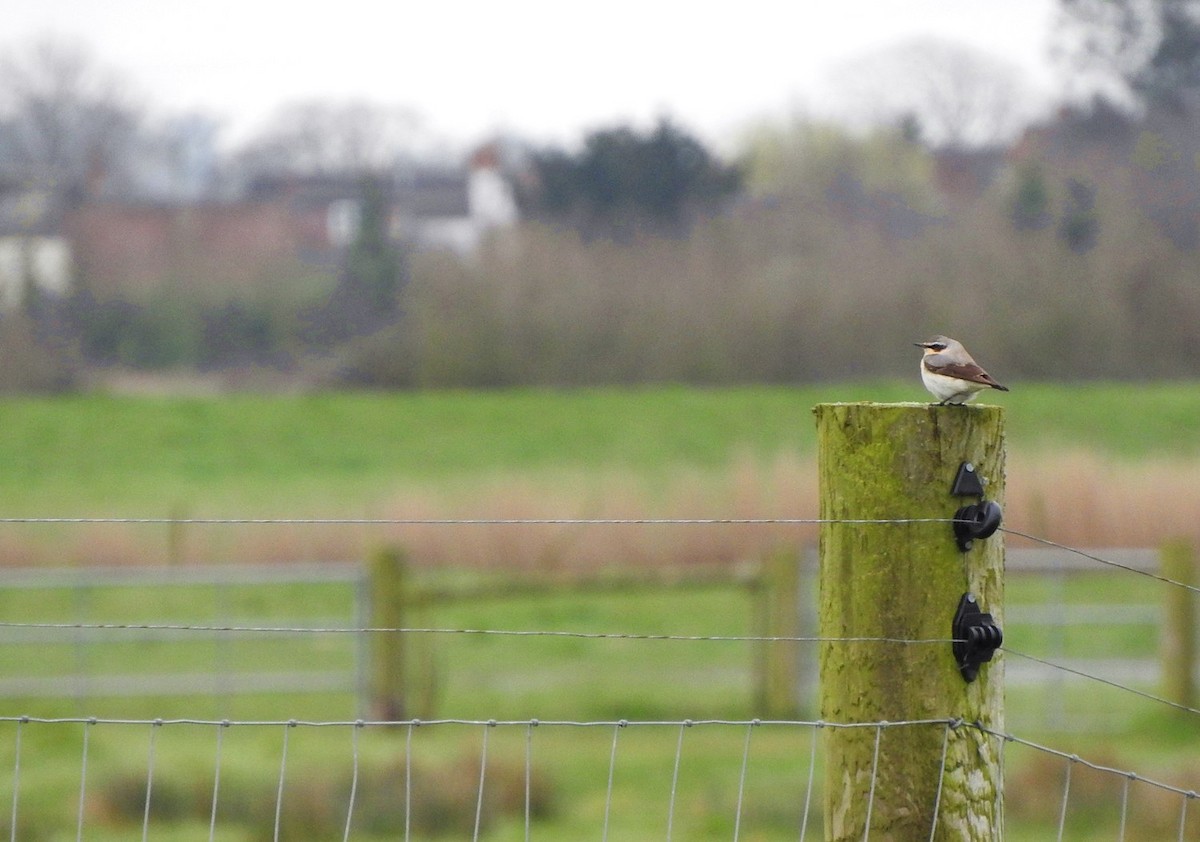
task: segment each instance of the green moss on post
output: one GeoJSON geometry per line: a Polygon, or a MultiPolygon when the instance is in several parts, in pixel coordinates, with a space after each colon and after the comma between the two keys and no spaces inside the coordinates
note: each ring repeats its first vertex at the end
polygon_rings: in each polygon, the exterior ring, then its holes
{"type": "MultiPolygon", "coordinates": [[[[969,460],[988,481],[986,497],[1003,505],[1005,451],[1002,407],[852,403],[815,406],[818,435],[821,518],[832,521],[951,518],[959,506],[977,501],[952,497],[949,492],[961,462],[969,460]]],[[[877,773],[872,794],[875,728],[831,728],[826,731],[825,823],[827,840],[861,840],[870,802],[870,839],[929,839],[937,800],[936,840],[999,840],[1002,832],[1002,788],[998,741],[968,727],[951,730],[943,769],[944,726],[889,727],[880,731],[877,773]]],[[[1003,535],[977,541],[970,552],[959,553],[950,523],[861,524],[828,522],[821,527],[819,632],[822,638],[886,638],[908,640],[950,640],[952,619],[962,595],[969,590],[1003,627],[1003,535]]],[[[963,681],[949,643],[909,644],[862,642],[820,644],[821,718],[828,723],[894,722],[950,718],[1003,730],[1003,661],[999,652],[972,684],[963,681]]]]}

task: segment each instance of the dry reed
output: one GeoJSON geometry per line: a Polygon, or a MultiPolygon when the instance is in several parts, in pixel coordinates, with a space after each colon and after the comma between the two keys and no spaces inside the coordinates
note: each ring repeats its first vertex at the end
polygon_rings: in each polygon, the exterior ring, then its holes
{"type": "MultiPolygon", "coordinates": [[[[321,561],[358,559],[373,547],[388,543],[403,544],[416,564],[427,567],[576,572],[594,572],[610,568],[733,564],[757,558],[778,543],[815,544],[817,531],[812,526],[788,524],[465,524],[455,525],[410,523],[379,525],[160,525],[90,524],[49,527],[11,526],[0,543],[0,566],[164,564],[321,561]]],[[[767,461],[741,455],[721,469],[678,468],[652,481],[629,472],[532,474],[482,479],[468,487],[406,487],[364,511],[329,513],[336,516],[405,520],[653,519],[730,518],[770,519],[815,518],[818,512],[815,463],[811,458],[788,452],[767,461]]],[[[1196,460],[1124,462],[1079,451],[1060,454],[1021,453],[1009,456],[1004,526],[1068,545],[1085,548],[1159,546],[1166,538],[1185,537],[1200,545],[1200,492],[1195,481],[1200,471],[1196,460]]]]}

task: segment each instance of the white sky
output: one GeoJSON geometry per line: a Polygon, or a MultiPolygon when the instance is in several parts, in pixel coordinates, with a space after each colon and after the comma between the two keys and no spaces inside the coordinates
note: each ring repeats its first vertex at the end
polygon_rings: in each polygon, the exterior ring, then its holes
{"type": "Polygon", "coordinates": [[[999,55],[1029,71],[1032,86],[1048,91],[1055,82],[1046,57],[1056,0],[745,0],[707,3],[670,0],[607,0],[601,3],[569,3],[562,0],[392,0],[345,0],[303,3],[265,0],[27,0],[6,4],[0,49],[19,48],[49,34],[83,42],[102,63],[120,70],[153,108],[175,112],[198,110],[226,121],[228,138],[247,133],[284,102],[305,98],[353,98],[414,107],[429,131],[468,144],[500,129],[536,141],[570,142],[589,129],[628,121],[645,122],[664,115],[718,143],[755,118],[785,115],[794,110],[820,111],[832,65],[923,35],[952,39],[999,55]]]}

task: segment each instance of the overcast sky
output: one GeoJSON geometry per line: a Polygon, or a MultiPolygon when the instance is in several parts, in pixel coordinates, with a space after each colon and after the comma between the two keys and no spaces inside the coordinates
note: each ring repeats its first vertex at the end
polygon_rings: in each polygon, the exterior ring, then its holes
{"type": "Polygon", "coordinates": [[[542,142],[571,142],[588,129],[627,121],[646,122],[665,115],[719,143],[754,119],[802,111],[819,112],[826,106],[830,69],[850,59],[925,35],[949,39],[1004,57],[1028,72],[1031,87],[1049,92],[1055,81],[1047,60],[1048,38],[1055,19],[1056,0],[853,0],[849,2],[754,0],[703,3],[650,0],[608,0],[602,3],[565,3],[559,0],[381,2],[361,0],[299,4],[280,0],[30,0],[6,4],[0,47],[11,49],[50,35],[85,43],[100,61],[121,71],[153,108],[174,111],[199,110],[226,121],[228,138],[251,132],[279,103],[302,98],[355,98],[414,107],[429,131],[468,144],[500,129],[542,142]]]}

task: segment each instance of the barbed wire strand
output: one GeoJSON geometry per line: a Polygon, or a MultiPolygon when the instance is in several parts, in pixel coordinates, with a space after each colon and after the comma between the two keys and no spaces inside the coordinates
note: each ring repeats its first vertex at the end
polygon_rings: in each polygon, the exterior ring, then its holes
{"type": "Polygon", "coordinates": [[[1129,693],[1150,701],[1167,706],[1179,711],[1194,714],[1200,714],[1200,709],[1167,699],[1149,692],[1137,689],[1110,679],[1088,673],[1074,668],[1059,664],[1003,646],[999,650],[1008,654],[1037,663],[1068,674],[1100,683],[1121,691],[1129,693]]]}
{"type": "MultiPolygon", "coordinates": [[[[829,642],[911,642],[945,643],[956,641],[943,639],[919,641],[877,637],[840,638],[796,637],[671,635],[650,635],[532,630],[328,627],[288,627],[146,623],[52,623],[0,621],[0,628],[97,630],[119,630],[334,634],[339,633],[490,634],[669,640],[694,640],[829,642]]],[[[241,524],[254,523],[300,524],[321,523],[426,523],[450,525],[546,523],[569,524],[608,524],[659,523],[682,524],[731,523],[824,523],[857,524],[953,523],[953,518],[850,519],[765,519],[737,518],[713,519],[472,519],[464,520],[344,519],[154,518],[81,518],[0,518],[0,523],[26,522],[111,523],[163,523],[241,524]]],[[[1009,527],[1001,527],[1001,531],[1046,545],[1106,565],[1198,593],[1200,588],[1009,527]]]]}
{"type": "MultiPolygon", "coordinates": [[[[956,642],[953,638],[917,639],[867,636],[849,637],[734,635],[684,635],[617,632],[584,632],[564,630],[520,630],[447,628],[321,627],[218,626],[181,624],[76,623],[38,623],[0,622],[0,628],[32,628],[62,630],[152,631],[171,631],[219,633],[316,634],[407,634],[539,637],[610,640],[633,640],[695,642],[778,642],[840,644],[874,643],[894,645],[944,645],[956,642]]],[[[1101,683],[1121,691],[1192,714],[1200,714],[1200,710],[1112,680],[1015,650],[1006,646],[1002,651],[1064,673],[1101,683]]]]}
{"type": "Polygon", "coordinates": [[[938,638],[918,639],[872,636],[829,637],[808,636],[730,635],[691,635],[619,632],[588,632],[565,630],[449,628],[418,627],[258,626],[152,623],[85,623],[0,621],[0,628],[51,630],[129,631],[282,634],[363,634],[464,635],[530,637],[549,637],[606,640],[638,640],[692,642],[780,642],[850,644],[863,643],[944,645],[961,642],[953,638],[938,638]]]}
{"type": "Polygon", "coordinates": [[[160,726],[156,722],[150,726],[148,755],[147,762],[147,774],[145,798],[142,833],[142,842],[147,842],[148,836],[150,813],[156,754],[157,734],[160,726]]]}
{"type": "MultiPolygon", "coordinates": [[[[618,525],[865,525],[952,524],[958,522],[954,517],[897,518],[744,518],[740,517],[638,518],[579,518],[575,517],[513,518],[365,518],[333,517],[289,518],[210,517],[206,518],[77,516],[69,517],[30,516],[26,517],[0,517],[0,524],[46,524],[209,525],[366,525],[423,526],[618,525]]],[[[1200,588],[1103,557],[1011,527],[1000,526],[1000,532],[1075,554],[1099,563],[1198,593],[1200,588]]]]}
{"type": "MultiPolygon", "coordinates": [[[[244,632],[249,633],[378,634],[391,633],[535,636],[611,639],[696,641],[726,641],[919,644],[924,643],[942,644],[955,642],[949,639],[914,640],[897,638],[865,637],[831,638],[740,635],[730,636],[704,635],[662,635],[533,630],[398,628],[335,628],[168,624],[77,623],[34,623],[2,622],[0,627],[17,628],[100,630],[187,631],[218,633],[244,632]]],[[[561,518],[452,520],[448,519],[399,519],[281,518],[277,519],[225,518],[0,518],[0,522],[39,522],[90,523],[94,522],[239,524],[254,523],[294,524],[347,522],[368,523],[508,524],[525,523],[670,523],[674,524],[776,522],[886,524],[954,521],[942,518],[896,519],[763,519],[738,518],[678,519],[645,518],[627,519],[565,519],[561,518]]],[[[1199,588],[1016,529],[1004,527],[1002,531],[1122,570],[1147,576],[1163,583],[1200,593],[1199,588]]],[[[1118,689],[1192,713],[1200,711],[1091,674],[1011,650],[1007,651],[1060,671],[1101,682],[1118,689]]]]}
{"type": "Polygon", "coordinates": [[[21,764],[21,747],[24,722],[17,722],[14,749],[14,761],[13,790],[10,831],[10,842],[16,842],[17,834],[18,804],[21,764]]]}
{"type": "Polygon", "coordinates": [[[1162,583],[1200,594],[1200,588],[1150,571],[1144,570],[1067,545],[1021,531],[1007,527],[1000,527],[999,531],[1035,542],[1042,545],[1068,552],[1101,564],[1155,580],[1162,583]]]}
{"type": "MultiPolygon", "coordinates": [[[[0,517],[0,524],[47,524],[208,525],[350,525],[407,526],[604,525],[870,525],[949,524],[960,522],[954,517],[890,518],[751,518],[747,517],[629,518],[534,517],[528,518],[368,518],[334,517],[291,518],[209,517],[120,517],[82,516],[64,517],[28,516],[24,517],[0,517]]],[[[1099,563],[1198,593],[1200,588],[1100,556],[1011,527],[1000,526],[1000,532],[1075,554],[1099,563]]]]}
{"type": "Polygon", "coordinates": [[[212,801],[210,816],[209,842],[214,842],[216,826],[216,820],[220,787],[222,756],[224,733],[227,728],[227,722],[216,723],[216,745],[214,763],[214,777],[212,801]]]}
{"type": "Polygon", "coordinates": [[[493,518],[354,518],[344,517],[280,518],[218,517],[204,518],[79,516],[63,517],[29,516],[25,517],[0,517],[0,525],[30,524],[57,525],[100,524],[150,525],[321,525],[416,526],[543,525],[848,525],[895,525],[958,522],[952,517],[892,518],[806,518],[698,517],[676,518],[665,517],[593,518],[565,517],[493,518]]]}
{"type": "Polygon", "coordinates": [[[1181,802],[1181,806],[1178,833],[1178,842],[1184,842],[1185,831],[1186,827],[1186,822],[1189,799],[1185,798],[1181,802]]]}
{"type": "Polygon", "coordinates": [[[808,774],[799,841],[804,842],[809,819],[817,752],[818,737],[821,727],[819,723],[811,729],[810,753],[808,774]]]}

